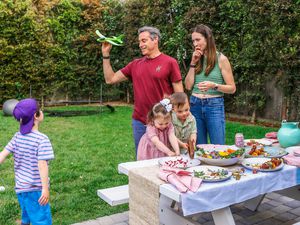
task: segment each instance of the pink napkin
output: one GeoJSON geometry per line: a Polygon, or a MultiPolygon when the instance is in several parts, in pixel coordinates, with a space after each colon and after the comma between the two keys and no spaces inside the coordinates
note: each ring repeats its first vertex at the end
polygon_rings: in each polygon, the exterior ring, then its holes
{"type": "Polygon", "coordinates": [[[298,148],[291,152],[287,155],[283,157],[284,160],[286,164],[295,166],[300,167],[300,157],[299,153],[300,151],[300,146],[298,150],[298,148]]]}
{"type": "Polygon", "coordinates": [[[191,176],[191,172],[176,168],[169,167],[167,166],[162,166],[159,172],[159,178],[173,185],[181,192],[186,192],[189,190],[193,192],[196,192],[200,186],[202,181],[202,179],[194,177],[191,176]]]}

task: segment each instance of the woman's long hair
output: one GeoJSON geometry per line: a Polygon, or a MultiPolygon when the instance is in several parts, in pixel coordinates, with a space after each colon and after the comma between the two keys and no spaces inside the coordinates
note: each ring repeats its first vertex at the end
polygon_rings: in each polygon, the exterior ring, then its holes
{"type": "MultiPolygon", "coordinates": [[[[192,29],[192,33],[194,32],[199,33],[203,35],[207,42],[206,53],[207,51],[207,64],[205,70],[205,75],[208,76],[208,75],[214,67],[216,62],[216,56],[217,58],[216,52],[216,48],[215,41],[213,36],[212,31],[208,26],[201,24],[199,25],[196,26],[196,27],[192,29]]],[[[196,74],[202,71],[203,67],[204,55],[202,55],[199,61],[201,63],[198,63],[195,69],[195,72],[196,74]]]]}

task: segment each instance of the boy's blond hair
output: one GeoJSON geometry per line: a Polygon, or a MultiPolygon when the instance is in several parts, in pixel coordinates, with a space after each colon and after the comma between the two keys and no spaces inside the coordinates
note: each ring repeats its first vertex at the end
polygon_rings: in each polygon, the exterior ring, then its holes
{"type": "Polygon", "coordinates": [[[189,102],[189,100],[187,94],[184,92],[175,92],[177,93],[173,93],[170,98],[171,102],[173,106],[173,109],[176,105],[177,108],[181,107],[187,103],[185,102],[189,102]]]}

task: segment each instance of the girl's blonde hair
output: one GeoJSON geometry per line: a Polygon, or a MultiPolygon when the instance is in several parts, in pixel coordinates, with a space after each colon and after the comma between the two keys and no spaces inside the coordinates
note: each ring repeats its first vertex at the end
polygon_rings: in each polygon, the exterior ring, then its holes
{"type": "MultiPolygon", "coordinates": [[[[203,35],[207,42],[207,48],[206,46],[207,56],[207,64],[205,70],[205,75],[208,76],[208,75],[214,67],[216,63],[217,58],[216,51],[217,51],[215,42],[212,31],[208,26],[201,24],[192,29],[192,33],[194,32],[199,33],[202,35],[203,35]]],[[[204,56],[202,55],[199,61],[201,63],[197,63],[195,70],[195,72],[196,74],[202,71],[203,67],[204,56]]]]}
{"type": "Polygon", "coordinates": [[[147,124],[152,124],[153,126],[153,121],[158,117],[161,115],[165,117],[171,117],[171,111],[167,110],[166,106],[165,106],[160,102],[155,104],[154,104],[152,108],[149,112],[147,116],[147,124]]]}

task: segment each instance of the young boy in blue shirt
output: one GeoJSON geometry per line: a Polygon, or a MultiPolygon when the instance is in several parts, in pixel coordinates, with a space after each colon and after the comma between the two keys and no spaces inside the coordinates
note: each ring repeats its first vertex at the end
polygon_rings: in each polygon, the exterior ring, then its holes
{"type": "Polygon", "coordinates": [[[44,117],[43,113],[40,109],[38,103],[35,99],[24,99],[19,102],[14,109],[13,114],[16,120],[20,121],[20,131],[18,131],[0,154],[0,164],[3,163],[6,158],[10,153],[13,154],[14,160],[15,182],[15,189],[21,209],[22,215],[21,225],[52,225],[52,220],[49,199],[50,195],[49,190],[48,165],[48,161],[54,159],[54,155],[51,143],[48,137],[38,131],[39,123],[43,121],[44,117]]]}

